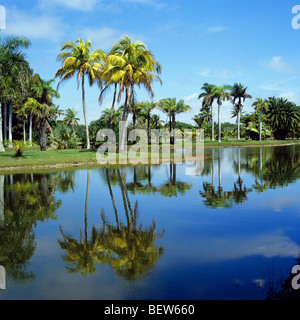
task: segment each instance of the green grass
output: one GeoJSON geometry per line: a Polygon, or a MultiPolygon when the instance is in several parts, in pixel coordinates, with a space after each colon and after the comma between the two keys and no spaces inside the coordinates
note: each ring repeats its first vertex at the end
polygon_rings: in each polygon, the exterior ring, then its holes
{"type": "MultiPolygon", "coordinates": [[[[40,169],[45,166],[69,167],[76,165],[80,166],[84,165],[89,166],[99,166],[96,156],[96,151],[94,150],[77,149],[63,150],[48,150],[45,152],[38,151],[37,147],[23,152],[23,157],[19,158],[14,157],[15,152],[12,150],[0,153],[0,171],[5,171],[8,169],[12,171],[15,170],[26,169],[27,166],[29,170],[40,169]]],[[[281,145],[293,143],[300,144],[300,140],[292,140],[280,141],[268,140],[260,142],[259,141],[233,140],[231,141],[223,141],[222,143],[207,141],[205,141],[205,147],[215,147],[256,146],[281,145]]],[[[144,159],[148,159],[148,153],[145,152],[140,156],[144,159]]],[[[185,145],[192,147],[191,143],[190,145],[185,145]]],[[[169,155],[166,155],[167,160],[169,155]]]]}

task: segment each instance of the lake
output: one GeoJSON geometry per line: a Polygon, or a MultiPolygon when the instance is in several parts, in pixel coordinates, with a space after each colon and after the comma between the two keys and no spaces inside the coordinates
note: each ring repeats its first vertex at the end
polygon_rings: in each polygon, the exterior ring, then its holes
{"type": "MultiPolygon", "coordinates": [[[[300,144],[295,146],[238,148],[205,148],[205,159],[196,163],[127,166],[116,168],[83,169],[4,175],[0,176],[0,263],[6,270],[6,290],[0,290],[0,299],[63,299],[146,300],[271,299],[287,297],[282,287],[291,285],[291,269],[297,264],[300,246],[300,144]]],[[[295,289],[293,294],[300,294],[295,289]]]]}

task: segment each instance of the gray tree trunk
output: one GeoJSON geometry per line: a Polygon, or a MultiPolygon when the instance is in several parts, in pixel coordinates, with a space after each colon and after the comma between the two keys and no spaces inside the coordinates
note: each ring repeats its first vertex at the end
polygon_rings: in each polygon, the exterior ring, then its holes
{"type": "Polygon", "coordinates": [[[86,112],[85,97],[84,80],[84,74],[82,77],[82,97],[83,111],[85,123],[86,131],[87,148],[88,149],[90,149],[90,145],[89,130],[87,121],[86,112]]]}
{"type": "Polygon", "coordinates": [[[259,141],[262,141],[262,111],[260,111],[260,124],[259,137],[259,141]]]}
{"type": "Polygon", "coordinates": [[[29,131],[29,141],[31,148],[32,146],[32,132],[33,118],[32,120],[33,116],[31,112],[30,114],[30,118],[29,131]]]}
{"type": "Polygon", "coordinates": [[[213,105],[211,105],[211,111],[212,125],[212,136],[211,141],[214,141],[214,120],[213,109],[213,105]]]}
{"type": "Polygon", "coordinates": [[[24,143],[26,143],[26,124],[24,119],[23,121],[23,131],[24,143]]]}
{"type": "Polygon", "coordinates": [[[240,140],[240,118],[241,108],[240,110],[239,108],[237,117],[238,125],[237,123],[238,127],[238,140],[240,140]]]}
{"type": "Polygon", "coordinates": [[[0,226],[3,226],[4,224],[4,193],[4,183],[5,177],[4,175],[0,175],[0,226]]]}
{"type": "Polygon", "coordinates": [[[3,142],[2,127],[2,105],[0,102],[0,152],[5,152],[5,150],[3,142]]]}
{"type": "Polygon", "coordinates": [[[218,139],[218,142],[221,142],[221,112],[220,108],[221,106],[219,103],[218,108],[218,122],[219,132],[218,137],[219,135],[218,139]]]}
{"type": "Polygon", "coordinates": [[[5,103],[3,104],[4,110],[4,141],[8,140],[7,139],[7,104],[5,103]]]}
{"type": "Polygon", "coordinates": [[[11,148],[12,148],[12,138],[13,140],[12,135],[12,116],[13,112],[12,107],[12,102],[9,102],[9,116],[8,127],[9,125],[8,132],[9,132],[8,135],[9,144],[8,147],[11,148]]]}

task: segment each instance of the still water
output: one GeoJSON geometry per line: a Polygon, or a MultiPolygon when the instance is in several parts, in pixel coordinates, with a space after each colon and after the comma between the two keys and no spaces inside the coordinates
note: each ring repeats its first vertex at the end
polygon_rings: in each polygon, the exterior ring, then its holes
{"type": "Polygon", "coordinates": [[[217,299],[272,299],[285,297],[281,286],[290,286],[292,267],[298,264],[297,258],[300,251],[300,145],[280,147],[205,149],[205,163],[189,164],[165,164],[149,166],[73,170],[0,176],[0,264],[6,269],[6,290],[0,290],[0,299],[150,299],[185,299],[194,300],[217,299]]]}

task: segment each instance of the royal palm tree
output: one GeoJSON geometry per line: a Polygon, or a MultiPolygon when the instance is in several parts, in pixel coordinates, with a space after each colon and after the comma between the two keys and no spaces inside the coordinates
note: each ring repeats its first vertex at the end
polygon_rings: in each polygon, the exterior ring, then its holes
{"type": "Polygon", "coordinates": [[[216,100],[218,105],[218,132],[218,142],[221,142],[221,108],[222,102],[230,100],[231,102],[232,100],[230,92],[231,88],[231,87],[227,85],[221,86],[223,85],[218,85],[213,88],[211,92],[206,98],[207,103],[211,106],[215,99],[216,100]]]}
{"type": "Polygon", "coordinates": [[[33,115],[37,114],[40,103],[34,98],[28,98],[26,102],[24,103],[24,107],[26,111],[27,115],[29,112],[29,143],[32,148],[32,139],[33,121],[33,115]]]}
{"type": "MultiPolygon", "coordinates": [[[[17,100],[22,100],[22,96],[25,94],[28,84],[31,72],[29,64],[24,54],[19,50],[26,49],[30,46],[30,41],[25,38],[11,37],[6,39],[0,45],[0,90],[1,88],[0,101],[8,103],[9,109],[9,135],[10,147],[12,142],[12,114],[13,102],[17,100]]],[[[1,140],[0,145],[3,144],[3,140],[1,140]]],[[[2,107],[0,111],[2,114],[2,107]]],[[[4,148],[0,147],[3,151],[4,148]]]]}
{"type": "Polygon", "coordinates": [[[268,111],[269,106],[269,102],[267,100],[260,98],[256,98],[256,101],[251,105],[255,107],[255,110],[260,112],[260,116],[259,137],[259,141],[263,140],[262,139],[262,115],[263,113],[268,111]]]}
{"type": "Polygon", "coordinates": [[[69,109],[71,108],[67,109],[65,113],[64,112],[65,118],[63,119],[63,123],[67,125],[67,126],[71,126],[72,125],[76,127],[78,126],[78,121],[80,121],[81,120],[77,117],[75,116],[79,113],[73,109],[69,109]]]}
{"type": "Polygon", "coordinates": [[[240,140],[240,118],[243,105],[242,103],[245,102],[246,99],[249,98],[251,99],[252,97],[251,95],[247,94],[247,87],[245,87],[241,84],[235,83],[231,88],[231,93],[232,101],[233,105],[237,108],[237,116],[238,136],[238,140],[240,140]]]}
{"type": "Polygon", "coordinates": [[[62,61],[62,67],[57,70],[55,76],[60,78],[57,88],[58,88],[61,82],[72,78],[76,73],[77,75],[78,88],[79,88],[81,79],[82,95],[82,101],[84,118],[86,129],[87,149],[90,149],[90,145],[89,132],[87,120],[85,98],[85,76],[87,76],[89,81],[89,85],[92,86],[96,80],[100,75],[102,67],[101,63],[104,59],[106,55],[102,50],[91,50],[91,41],[84,41],[79,38],[75,43],[71,41],[63,43],[61,50],[63,52],[58,55],[58,61],[62,61]]]}
{"type": "Polygon", "coordinates": [[[198,96],[198,99],[203,99],[202,103],[202,107],[210,107],[211,109],[211,114],[212,132],[212,141],[214,141],[214,122],[213,105],[213,101],[211,98],[211,94],[213,90],[215,87],[215,85],[211,84],[205,83],[201,89],[201,90],[205,91],[198,96]]]}

